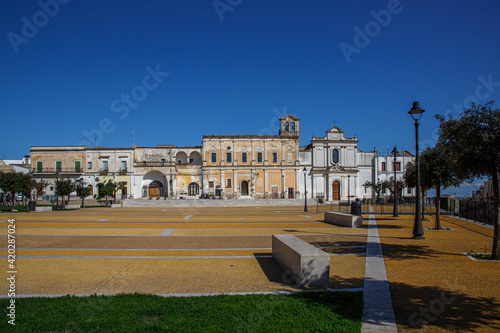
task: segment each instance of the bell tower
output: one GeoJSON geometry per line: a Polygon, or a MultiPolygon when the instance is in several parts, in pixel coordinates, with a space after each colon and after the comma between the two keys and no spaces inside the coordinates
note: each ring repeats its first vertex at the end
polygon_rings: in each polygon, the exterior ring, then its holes
{"type": "Polygon", "coordinates": [[[280,136],[299,137],[299,123],[300,119],[297,117],[290,114],[284,117],[282,116],[280,119],[280,127],[279,134],[280,136]]]}

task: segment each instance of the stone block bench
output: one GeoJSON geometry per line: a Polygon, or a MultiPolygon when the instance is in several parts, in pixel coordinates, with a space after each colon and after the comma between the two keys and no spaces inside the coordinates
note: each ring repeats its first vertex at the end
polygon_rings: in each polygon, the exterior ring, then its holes
{"type": "Polygon", "coordinates": [[[362,216],[359,216],[345,213],[335,212],[324,212],[324,220],[326,223],[353,228],[361,228],[363,225],[363,220],[362,216]]]}
{"type": "Polygon", "coordinates": [[[43,211],[52,211],[52,206],[36,206],[35,209],[36,212],[43,211]]]}
{"type": "Polygon", "coordinates": [[[284,234],[272,235],[272,255],[287,274],[289,272],[296,283],[300,287],[307,287],[320,288],[328,286],[329,282],[330,258],[329,254],[302,240],[293,235],[284,234]]]}
{"type": "Polygon", "coordinates": [[[80,209],[81,206],[79,205],[65,205],[64,208],[67,209],[80,209]]]}

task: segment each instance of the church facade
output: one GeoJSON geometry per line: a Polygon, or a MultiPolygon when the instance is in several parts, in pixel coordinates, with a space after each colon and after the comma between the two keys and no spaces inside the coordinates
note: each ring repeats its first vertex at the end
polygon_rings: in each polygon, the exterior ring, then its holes
{"type": "MultiPolygon", "coordinates": [[[[318,198],[328,201],[337,201],[374,198],[375,194],[372,190],[363,186],[367,181],[374,182],[390,179],[392,168],[396,168],[397,178],[402,179],[405,165],[414,160],[410,153],[404,152],[396,158],[396,164],[390,156],[379,156],[377,150],[367,152],[359,150],[357,137],[346,137],[343,130],[336,126],[328,130],[323,137],[313,136],[308,146],[299,147],[300,119],[290,114],[280,118],[280,127],[277,135],[203,135],[202,146],[179,147],[172,145],[160,145],[153,147],[114,148],[79,146],[42,147],[38,146],[31,147],[32,174],[35,179],[49,181],[49,187],[40,190],[39,194],[54,195],[54,183],[56,179],[65,178],[86,183],[95,197],[99,197],[102,186],[110,180],[124,184],[118,197],[135,199],[148,198],[181,199],[216,197],[258,199],[285,199],[304,198],[306,189],[308,198],[318,198]]],[[[411,195],[411,189],[405,189],[404,195],[411,195]]]]}

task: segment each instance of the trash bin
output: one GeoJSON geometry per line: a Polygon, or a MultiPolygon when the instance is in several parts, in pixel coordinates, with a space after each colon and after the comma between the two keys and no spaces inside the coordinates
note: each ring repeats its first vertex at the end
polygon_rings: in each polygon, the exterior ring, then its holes
{"type": "Polygon", "coordinates": [[[34,201],[29,201],[29,208],[28,206],[29,211],[35,211],[36,209],[36,202],[34,201]]]}
{"type": "Polygon", "coordinates": [[[362,203],[360,201],[356,201],[351,203],[351,213],[352,215],[361,216],[362,210],[362,203]]]}

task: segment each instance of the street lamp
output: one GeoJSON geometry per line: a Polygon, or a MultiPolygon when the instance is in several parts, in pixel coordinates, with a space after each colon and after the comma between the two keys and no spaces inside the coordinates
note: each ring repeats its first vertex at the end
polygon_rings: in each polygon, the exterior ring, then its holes
{"type": "Polygon", "coordinates": [[[396,146],[395,146],[392,152],[394,157],[394,162],[393,166],[394,170],[394,200],[393,217],[397,217],[400,215],[398,215],[397,196],[397,183],[396,164],[396,159],[398,152],[396,146]]]}
{"type": "Polygon", "coordinates": [[[59,211],[58,196],[58,189],[57,191],[58,187],[57,185],[58,181],[58,175],[59,173],[57,169],[55,173],[56,179],[56,211],[59,211]]]}
{"type": "Polygon", "coordinates": [[[418,134],[419,122],[418,122],[422,115],[425,111],[419,106],[419,102],[415,101],[411,110],[408,112],[411,116],[414,121],[415,129],[416,151],[416,175],[417,179],[416,196],[415,219],[414,223],[413,234],[413,239],[424,239],[423,235],[423,231],[421,218],[420,213],[420,177],[419,154],[419,138],[418,134]]]}
{"type": "Polygon", "coordinates": [[[350,206],[350,175],[348,175],[348,206],[350,206]]]}
{"type": "Polygon", "coordinates": [[[304,174],[304,184],[305,202],[304,211],[307,212],[308,212],[307,201],[307,170],[305,166],[303,170],[304,174]]]}

